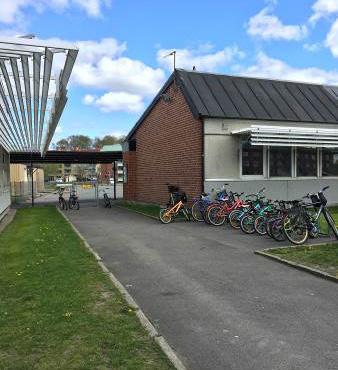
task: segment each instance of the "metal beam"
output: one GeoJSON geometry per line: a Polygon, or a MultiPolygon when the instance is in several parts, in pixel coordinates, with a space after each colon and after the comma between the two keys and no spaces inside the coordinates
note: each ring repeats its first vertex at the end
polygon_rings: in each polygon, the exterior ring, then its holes
{"type": "Polygon", "coordinates": [[[39,109],[40,93],[40,81],[41,59],[41,55],[37,53],[34,53],[33,58],[33,98],[34,120],[33,149],[38,150],[37,146],[38,130],[39,109]]]}
{"type": "Polygon", "coordinates": [[[44,121],[48,96],[49,87],[52,67],[53,59],[53,54],[47,47],[45,50],[44,68],[43,77],[43,82],[41,99],[40,114],[39,128],[38,143],[38,147],[40,150],[41,146],[41,139],[44,121]]]}
{"type": "Polygon", "coordinates": [[[5,95],[5,93],[4,88],[0,80],[0,94],[5,105],[6,110],[10,117],[13,124],[14,129],[19,140],[22,148],[24,150],[25,145],[24,144],[23,137],[23,133],[20,127],[21,124],[14,96],[13,91],[6,67],[4,60],[0,60],[0,68],[2,72],[3,76],[5,80],[7,91],[8,92],[12,107],[12,110],[10,107],[7,99],[5,95]],[[16,122],[14,119],[12,115],[11,111],[13,111],[16,119],[16,122]]]}
{"type": "Polygon", "coordinates": [[[25,144],[28,149],[29,145],[30,147],[28,137],[27,123],[26,119],[25,110],[22,93],[21,86],[21,84],[19,76],[19,72],[17,62],[18,61],[14,58],[10,58],[10,61],[13,73],[15,85],[17,93],[18,100],[21,113],[21,115],[23,127],[25,134],[24,136],[25,144]]]}
{"type": "Polygon", "coordinates": [[[28,122],[28,126],[30,147],[32,148],[33,144],[33,136],[32,117],[31,96],[30,78],[29,65],[28,57],[24,54],[21,58],[22,68],[24,80],[25,93],[28,122]]]}

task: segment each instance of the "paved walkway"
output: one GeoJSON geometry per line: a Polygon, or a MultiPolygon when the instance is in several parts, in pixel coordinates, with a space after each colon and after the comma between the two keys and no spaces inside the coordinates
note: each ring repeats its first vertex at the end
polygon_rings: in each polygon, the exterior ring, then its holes
{"type": "Polygon", "coordinates": [[[164,226],[155,220],[119,208],[108,209],[92,207],[66,213],[92,246],[102,257],[105,263],[133,296],[151,320],[172,346],[190,370],[338,370],[338,285],[333,283],[253,254],[254,250],[277,244],[264,237],[248,236],[227,227],[217,228],[202,224],[179,222],[164,226]]]}

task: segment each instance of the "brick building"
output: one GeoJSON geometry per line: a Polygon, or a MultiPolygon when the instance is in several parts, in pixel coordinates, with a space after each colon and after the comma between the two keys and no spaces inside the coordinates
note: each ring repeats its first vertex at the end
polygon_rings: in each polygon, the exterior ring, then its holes
{"type": "Polygon", "coordinates": [[[298,197],[309,191],[316,191],[323,185],[331,185],[329,201],[337,203],[338,196],[338,87],[293,82],[230,76],[181,70],[176,69],[128,135],[124,144],[124,161],[126,173],[124,187],[124,199],[144,202],[165,203],[168,197],[166,183],[177,184],[191,197],[205,191],[219,187],[226,182],[236,191],[253,192],[264,186],[269,197],[288,199],[298,197]]]}

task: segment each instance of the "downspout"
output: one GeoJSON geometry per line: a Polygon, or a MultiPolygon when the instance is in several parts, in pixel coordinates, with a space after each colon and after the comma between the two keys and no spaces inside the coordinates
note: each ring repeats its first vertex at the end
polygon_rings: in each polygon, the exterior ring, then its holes
{"type": "Polygon", "coordinates": [[[202,130],[202,134],[201,153],[201,189],[203,193],[205,189],[204,189],[205,171],[205,131],[204,124],[204,120],[201,116],[200,121],[201,119],[202,130]]]}

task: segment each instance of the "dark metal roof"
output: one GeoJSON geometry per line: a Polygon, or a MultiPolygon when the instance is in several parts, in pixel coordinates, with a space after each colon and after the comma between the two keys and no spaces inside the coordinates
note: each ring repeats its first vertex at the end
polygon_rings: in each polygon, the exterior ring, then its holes
{"type": "Polygon", "coordinates": [[[47,151],[46,155],[42,157],[40,153],[36,152],[32,153],[24,152],[12,152],[10,155],[10,162],[13,163],[56,163],[81,163],[85,164],[92,163],[94,164],[99,163],[112,163],[113,161],[122,160],[122,151],[107,152],[95,151],[47,151]]]}
{"type": "Polygon", "coordinates": [[[181,89],[190,108],[195,117],[225,118],[259,120],[303,122],[311,123],[338,123],[338,87],[296,82],[216,74],[176,69],[139,119],[125,139],[129,140],[171,83],[172,83],[176,74],[176,80],[181,89]]]}
{"type": "Polygon", "coordinates": [[[229,118],[263,120],[329,123],[338,123],[338,87],[304,83],[224,75],[181,70],[177,70],[177,77],[183,92],[195,116],[222,118],[229,118]]]}

